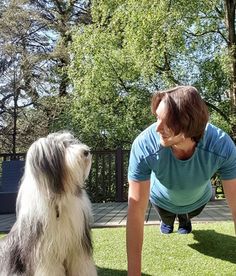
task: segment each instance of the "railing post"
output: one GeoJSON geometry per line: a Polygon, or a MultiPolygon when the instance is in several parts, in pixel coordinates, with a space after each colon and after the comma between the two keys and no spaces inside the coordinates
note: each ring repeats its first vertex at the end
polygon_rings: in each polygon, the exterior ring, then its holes
{"type": "Polygon", "coordinates": [[[123,155],[122,148],[118,148],[116,151],[115,165],[116,169],[116,201],[118,202],[122,202],[124,201],[123,196],[123,189],[124,181],[123,164],[123,155]]]}

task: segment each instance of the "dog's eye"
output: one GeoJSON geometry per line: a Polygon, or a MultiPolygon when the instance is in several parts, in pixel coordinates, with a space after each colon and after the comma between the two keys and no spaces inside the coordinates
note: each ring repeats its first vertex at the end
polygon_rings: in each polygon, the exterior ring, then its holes
{"type": "Polygon", "coordinates": [[[84,156],[87,157],[90,153],[90,151],[88,150],[84,150],[84,156]]]}

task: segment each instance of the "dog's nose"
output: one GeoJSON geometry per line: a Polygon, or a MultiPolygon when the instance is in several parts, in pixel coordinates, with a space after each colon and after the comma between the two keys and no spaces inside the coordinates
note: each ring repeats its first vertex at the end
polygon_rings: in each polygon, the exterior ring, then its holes
{"type": "Polygon", "coordinates": [[[84,150],[84,156],[87,157],[90,153],[90,151],[88,150],[84,150]]]}

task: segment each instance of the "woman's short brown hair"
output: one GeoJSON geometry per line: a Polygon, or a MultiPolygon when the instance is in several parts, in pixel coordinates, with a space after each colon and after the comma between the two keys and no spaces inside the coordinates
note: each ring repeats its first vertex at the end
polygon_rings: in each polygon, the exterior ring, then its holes
{"type": "Polygon", "coordinates": [[[169,128],[174,131],[175,135],[182,133],[187,137],[191,138],[197,142],[200,140],[204,133],[205,128],[209,118],[208,112],[208,108],[195,87],[189,86],[180,86],[167,90],[161,91],[157,91],[153,96],[151,105],[152,113],[156,116],[156,111],[161,101],[165,103],[167,107],[167,114],[166,123],[169,128]]]}

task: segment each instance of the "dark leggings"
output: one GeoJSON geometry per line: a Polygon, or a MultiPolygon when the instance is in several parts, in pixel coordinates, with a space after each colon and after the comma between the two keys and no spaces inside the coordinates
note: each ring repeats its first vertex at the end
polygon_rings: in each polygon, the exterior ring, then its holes
{"type": "Polygon", "coordinates": [[[204,205],[197,209],[189,213],[185,214],[175,214],[166,210],[163,209],[154,204],[152,204],[157,212],[161,220],[164,223],[168,225],[173,225],[176,218],[177,216],[180,223],[184,221],[188,220],[200,214],[203,209],[204,209],[205,205],[204,205]]]}

